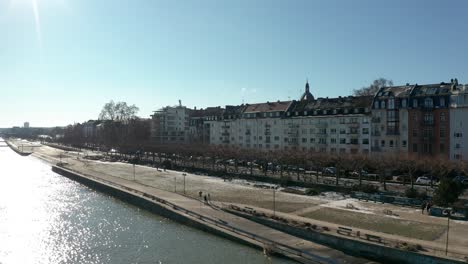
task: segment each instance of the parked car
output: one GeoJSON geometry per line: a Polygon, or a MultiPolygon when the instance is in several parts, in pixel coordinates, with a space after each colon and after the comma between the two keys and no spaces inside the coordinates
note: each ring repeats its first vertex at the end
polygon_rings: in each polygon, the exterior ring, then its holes
{"type": "MultiPolygon", "coordinates": [[[[351,171],[351,176],[354,177],[359,177],[359,171],[353,171],[352,173],[351,171]]],[[[364,170],[361,170],[361,176],[366,177],[368,174],[368,172],[364,170]]]]}
{"type": "Polygon", "coordinates": [[[422,177],[418,177],[416,181],[416,183],[421,184],[429,184],[431,183],[431,179],[429,177],[425,176],[420,176],[422,177]]]}
{"type": "Polygon", "coordinates": [[[335,175],[337,170],[336,169],[335,167],[325,167],[327,168],[323,168],[322,173],[324,174],[335,175]]]}

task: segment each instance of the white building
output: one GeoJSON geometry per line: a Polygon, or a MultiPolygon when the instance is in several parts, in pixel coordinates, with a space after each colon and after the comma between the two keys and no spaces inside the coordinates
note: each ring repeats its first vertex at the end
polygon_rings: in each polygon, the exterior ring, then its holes
{"type": "Polygon", "coordinates": [[[235,146],[243,148],[250,148],[262,150],[295,149],[334,153],[362,153],[366,154],[370,152],[371,131],[370,118],[370,108],[372,97],[356,97],[322,98],[315,99],[309,90],[309,85],[307,82],[304,93],[298,101],[282,101],[236,106],[227,106],[222,120],[212,123],[211,143],[235,146]]]}
{"type": "Polygon", "coordinates": [[[450,114],[450,160],[468,160],[468,85],[459,85],[452,93],[451,97],[450,114]]]}
{"type": "Polygon", "coordinates": [[[151,138],[153,142],[164,144],[169,143],[188,143],[189,135],[189,116],[190,110],[181,104],[179,99],[179,105],[172,107],[168,106],[154,112],[152,116],[151,125],[151,138]]]}

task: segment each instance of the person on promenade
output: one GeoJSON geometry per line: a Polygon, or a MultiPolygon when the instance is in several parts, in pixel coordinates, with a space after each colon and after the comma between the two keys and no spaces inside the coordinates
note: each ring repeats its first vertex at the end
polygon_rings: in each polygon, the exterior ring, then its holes
{"type": "Polygon", "coordinates": [[[424,210],[425,210],[427,206],[427,202],[423,202],[425,203],[422,203],[421,210],[422,208],[422,214],[424,214],[424,210]]]}
{"type": "Polygon", "coordinates": [[[207,203],[207,197],[208,196],[204,195],[204,201],[206,205],[207,203]]]}
{"type": "Polygon", "coordinates": [[[430,203],[427,203],[426,210],[429,215],[430,211],[430,210],[432,206],[432,202],[428,202],[430,203]]]}

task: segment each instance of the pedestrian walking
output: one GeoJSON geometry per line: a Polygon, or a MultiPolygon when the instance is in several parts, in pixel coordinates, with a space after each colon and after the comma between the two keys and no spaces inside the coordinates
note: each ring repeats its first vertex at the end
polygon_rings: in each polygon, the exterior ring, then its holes
{"type": "Polygon", "coordinates": [[[198,193],[199,195],[200,200],[202,197],[202,191],[198,191],[200,192],[198,193]]]}
{"type": "Polygon", "coordinates": [[[207,202],[207,197],[208,196],[204,195],[204,199],[205,205],[207,202]]]}
{"type": "Polygon", "coordinates": [[[422,214],[424,214],[424,210],[425,210],[427,206],[427,202],[424,202],[421,207],[422,211],[422,214]]]}
{"type": "Polygon", "coordinates": [[[426,210],[429,215],[430,211],[430,210],[432,206],[432,202],[429,202],[426,207],[426,210]]]}

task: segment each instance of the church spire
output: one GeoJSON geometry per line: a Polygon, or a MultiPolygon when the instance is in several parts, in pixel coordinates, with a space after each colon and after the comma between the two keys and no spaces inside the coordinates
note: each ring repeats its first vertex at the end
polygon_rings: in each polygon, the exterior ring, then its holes
{"type": "Polygon", "coordinates": [[[310,92],[310,88],[309,84],[308,79],[306,79],[305,90],[305,91],[302,96],[301,95],[300,101],[310,101],[314,100],[314,98],[312,94],[310,92]]]}

